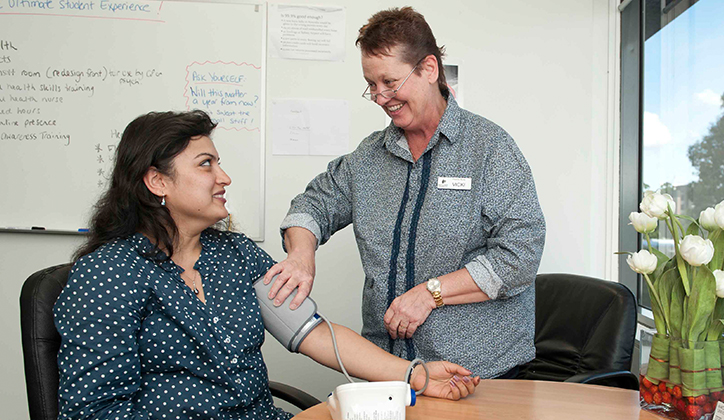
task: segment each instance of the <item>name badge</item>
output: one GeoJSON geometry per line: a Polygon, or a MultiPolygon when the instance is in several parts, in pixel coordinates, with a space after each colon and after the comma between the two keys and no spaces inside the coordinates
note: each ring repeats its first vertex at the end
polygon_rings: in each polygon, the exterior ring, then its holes
{"type": "Polygon", "coordinates": [[[442,177],[438,177],[437,185],[438,189],[464,190],[471,190],[472,183],[471,178],[442,177]]]}

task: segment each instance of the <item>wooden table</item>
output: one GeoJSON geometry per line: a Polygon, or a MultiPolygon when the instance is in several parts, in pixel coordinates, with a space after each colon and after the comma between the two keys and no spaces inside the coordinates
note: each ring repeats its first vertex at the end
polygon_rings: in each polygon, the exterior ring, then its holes
{"type": "MultiPolygon", "coordinates": [[[[597,420],[626,420],[630,419],[659,420],[662,418],[639,408],[639,392],[610,387],[557,382],[516,380],[483,380],[477,388],[475,394],[457,402],[425,397],[418,397],[416,405],[406,409],[406,420],[447,420],[451,419],[520,420],[545,420],[574,419],[597,420]]],[[[293,420],[332,420],[325,401],[295,416],[293,420]]]]}

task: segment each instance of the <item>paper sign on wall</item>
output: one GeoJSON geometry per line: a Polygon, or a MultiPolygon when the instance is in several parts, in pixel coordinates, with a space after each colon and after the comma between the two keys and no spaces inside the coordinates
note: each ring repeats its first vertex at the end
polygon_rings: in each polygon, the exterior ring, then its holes
{"type": "Polygon", "coordinates": [[[271,121],[272,125],[272,151],[274,155],[321,155],[338,156],[348,152],[349,140],[349,114],[347,101],[337,100],[273,100],[271,121]]]}
{"type": "Polygon", "coordinates": [[[337,61],[343,61],[345,54],[345,9],[341,7],[321,7],[278,4],[271,4],[269,10],[269,48],[270,56],[274,58],[337,61]]]}

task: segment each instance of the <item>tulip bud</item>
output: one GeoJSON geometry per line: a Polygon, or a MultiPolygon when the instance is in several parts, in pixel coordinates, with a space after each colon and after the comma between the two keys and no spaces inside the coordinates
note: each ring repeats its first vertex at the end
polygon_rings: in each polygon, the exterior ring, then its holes
{"type": "Polygon", "coordinates": [[[710,239],[704,239],[697,235],[686,235],[679,245],[679,250],[682,257],[692,266],[700,266],[709,263],[713,257],[714,253],[714,246],[710,239]]]}
{"type": "Polygon", "coordinates": [[[720,270],[714,270],[713,273],[715,277],[716,281],[716,295],[720,298],[724,298],[724,271],[720,270]]]}
{"type": "Polygon", "coordinates": [[[658,219],[656,218],[650,217],[644,213],[631,212],[629,216],[630,223],[634,228],[637,232],[645,234],[653,232],[656,228],[658,224],[658,219]]]}
{"type": "Polygon", "coordinates": [[[724,201],[720,202],[722,203],[717,204],[715,208],[714,217],[715,221],[719,228],[724,229],[724,201]]]}
{"type": "Polygon", "coordinates": [[[645,191],[643,199],[639,206],[640,210],[649,216],[664,220],[668,217],[667,213],[669,206],[673,211],[675,208],[675,203],[669,194],[661,194],[657,192],[649,191],[645,191]]]}
{"type": "MultiPolygon", "coordinates": [[[[699,223],[701,227],[710,232],[720,229],[720,228],[716,222],[715,217],[715,209],[710,207],[700,213],[699,223]]],[[[721,213],[724,214],[724,211],[721,213]]]]}
{"type": "Polygon", "coordinates": [[[636,253],[631,254],[627,259],[627,262],[631,269],[636,272],[642,274],[649,274],[653,272],[657,267],[658,261],[657,257],[646,250],[641,250],[636,253]]]}

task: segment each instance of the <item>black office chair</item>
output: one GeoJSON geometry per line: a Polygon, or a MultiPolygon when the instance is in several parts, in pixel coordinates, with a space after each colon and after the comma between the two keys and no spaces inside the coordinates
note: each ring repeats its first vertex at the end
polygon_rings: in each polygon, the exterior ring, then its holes
{"type": "Polygon", "coordinates": [[[635,390],[639,389],[637,376],[630,372],[637,320],[636,300],[630,290],[621,284],[572,274],[542,274],[537,276],[535,283],[536,295],[535,359],[522,367],[518,379],[525,379],[573,382],[612,386],[635,390]]]}
{"type": "MultiPolygon", "coordinates": [[[[57,355],[60,345],[60,337],[54,325],[52,309],[60,293],[67,282],[71,264],[63,264],[39,271],[30,276],[23,285],[20,299],[22,340],[29,408],[31,420],[56,420],[58,416],[58,396],[59,374],[57,364],[57,355]]],[[[276,382],[270,382],[271,393],[274,397],[282,399],[303,410],[320,403],[316,398],[296,388],[276,382]]]]}

